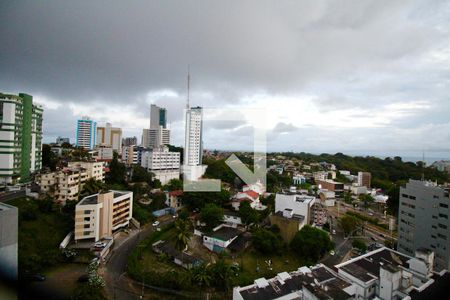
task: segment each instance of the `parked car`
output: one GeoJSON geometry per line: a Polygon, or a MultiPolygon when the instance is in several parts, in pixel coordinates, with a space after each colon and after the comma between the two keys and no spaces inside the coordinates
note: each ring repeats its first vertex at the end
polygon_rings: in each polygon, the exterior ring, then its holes
{"type": "Polygon", "coordinates": [[[95,244],[94,242],[94,247],[97,248],[104,248],[106,245],[106,243],[102,242],[96,242],[95,244]]]}
{"type": "Polygon", "coordinates": [[[160,225],[160,222],[159,221],[154,221],[156,222],[152,223],[153,227],[154,225],[155,227],[160,225]]]}

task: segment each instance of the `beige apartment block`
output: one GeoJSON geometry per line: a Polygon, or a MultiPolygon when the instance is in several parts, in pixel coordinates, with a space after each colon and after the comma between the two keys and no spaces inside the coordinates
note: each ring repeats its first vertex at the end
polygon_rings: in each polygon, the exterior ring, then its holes
{"type": "Polygon", "coordinates": [[[41,192],[46,192],[54,196],[55,201],[63,205],[68,201],[73,201],[78,200],[79,193],[82,189],[86,181],[93,177],[96,180],[104,181],[104,177],[103,162],[69,162],[68,167],[62,169],[54,172],[39,174],[36,178],[36,182],[41,188],[41,192]]]}
{"type": "Polygon", "coordinates": [[[118,229],[129,225],[132,215],[133,193],[128,191],[107,191],[109,192],[100,193],[85,197],[76,205],[75,214],[75,241],[86,239],[92,239],[97,241],[105,237],[111,237],[114,231],[118,229]]]}

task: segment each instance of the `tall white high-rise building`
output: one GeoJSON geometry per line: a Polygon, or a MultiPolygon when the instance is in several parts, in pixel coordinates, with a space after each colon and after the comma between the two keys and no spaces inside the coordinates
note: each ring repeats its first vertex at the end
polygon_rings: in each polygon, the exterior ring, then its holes
{"type": "Polygon", "coordinates": [[[202,107],[194,107],[192,108],[187,108],[186,113],[185,134],[185,138],[184,159],[183,168],[184,178],[190,181],[194,181],[199,179],[204,173],[206,169],[206,166],[202,165],[202,155],[203,151],[202,138],[202,107]]]}

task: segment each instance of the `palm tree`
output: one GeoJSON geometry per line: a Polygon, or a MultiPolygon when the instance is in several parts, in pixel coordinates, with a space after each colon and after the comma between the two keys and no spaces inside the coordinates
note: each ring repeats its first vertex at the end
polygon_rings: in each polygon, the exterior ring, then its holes
{"type": "Polygon", "coordinates": [[[186,248],[192,235],[191,228],[189,221],[187,220],[178,219],[175,223],[175,231],[176,235],[175,244],[175,248],[180,251],[183,252],[186,248]]]}
{"type": "Polygon", "coordinates": [[[216,287],[223,287],[226,291],[230,286],[230,280],[232,276],[234,273],[232,266],[225,261],[223,257],[219,257],[219,259],[216,263],[212,265],[211,269],[211,273],[213,274],[215,283],[216,282],[216,287]]]}
{"type": "Polygon", "coordinates": [[[193,278],[196,283],[201,287],[206,287],[210,285],[211,277],[210,271],[207,265],[203,263],[203,264],[197,266],[193,268],[193,278]]]}

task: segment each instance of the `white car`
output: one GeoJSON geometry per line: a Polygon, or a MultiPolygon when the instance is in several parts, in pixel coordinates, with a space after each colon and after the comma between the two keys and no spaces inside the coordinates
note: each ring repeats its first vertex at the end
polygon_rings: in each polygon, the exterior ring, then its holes
{"type": "Polygon", "coordinates": [[[331,256],[335,255],[335,251],[333,250],[331,250],[330,253],[330,255],[333,255],[331,256]]]}
{"type": "Polygon", "coordinates": [[[106,243],[102,242],[96,242],[95,244],[94,242],[94,247],[97,248],[102,248],[106,246],[106,243]]]}
{"type": "Polygon", "coordinates": [[[153,227],[154,225],[155,227],[160,225],[160,222],[159,221],[154,221],[156,222],[152,223],[153,227]]]}
{"type": "Polygon", "coordinates": [[[333,229],[332,232],[333,236],[334,235],[336,234],[336,230],[333,229]]]}

